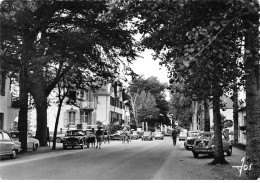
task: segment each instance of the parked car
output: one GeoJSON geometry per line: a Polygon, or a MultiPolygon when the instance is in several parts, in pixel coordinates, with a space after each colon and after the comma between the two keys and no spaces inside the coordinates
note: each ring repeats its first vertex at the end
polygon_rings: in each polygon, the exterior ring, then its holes
{"type": "Polygon", "coordinates": [[[194,142],[196,138],[200,133],[200,131],[188,131],[188,135],[184,143],[184,147],[188,150],[193,147],[194,142]]]}
{"type": "Polygon", "coordinates": [[[135,139],[138,140],[140,138],[138,133],[136,132],[138,131],[132,131],[131,138],[131,139],[135,139]]]}
{"type": "Polygon", "coordinates": [[[137,132],[139,136],[139,138],[143,138],[142,137],[144,133],[144,131],[137,131],[137,132]]]}
{"type": "MultiPolygon", "coordinates": [[[[32,134],[28,133],[27,136],[27,149],[33,149],[31,150],[36,151],[40,145],[39,140],[35,138],[33,138],[32,134]]],[[[14,131],[10,132],[10,135],[14,141],[16,141],[20,142],[19,133],[19,131],[14,131]]]]}
{"type": "Polygon", "coordinates": [[[17,157],[17,152],[18,154],[21,150],[21,143],[17,141],[14,141],[11,137],[11,136],[8,132],[4,130],[0,130],[0,156],[8,155],[9,156],[14,159],[17,157]]]}
{"type": "Polygon", "coordinates": [[[114,140],[123,140],[124,138],[123,132],[125,132],[123,130],[119,130],[117,131],[109,137],[111,138],[109,139],[114,140]]]}
{"type": "Polygon", "coordinates": [[[154,138],[155,139],[159,139],[163,140],[164,139],[164,135],[163,132],[159,131],[157,131],[156,133],[155,131],[154,138]]]}
{"type": "Polygon", "coordinates": [[[145,131],[142,137],[141,137],[143,141],[146,140],[151,140],[149,141],[153,140],[153,135],[151,131],[145,131]]]}
{"type": "MultiPolygon", "coordinates": [[[[214,155],[214,147],[215,149],[214,140],[214,132],[201,132],[197,138],[195,140],[192,150],[192,152],[195,158],[196,158],[200,155],[198,154],[209,154],[212,158],[214,155]]],[[[228,156],[231,156],[232,152],[232,145],[230,141],[228,141],[224,135],[225,134],[222,134],[223,150],[223,151],[227,153],[228,156]]]]}
{"type": "Polygon", "coordinates": [[[187,138],[187,131],[188,133],[187,129],[180,129],[179,137],[179,141],[185,141],[187,138]]]}
{"type": "MultiPolygon", "coordinates": [[[[63,143],[63,140],[65,136],[65,133],[58,133],[60,134],[56,134],[56,143],[63,143]]],[[[53,140],[54,133],[50,134],[50,141],[54,141],[53,140]]]]}
{"type": "Polygon", "coordinates": [[[67,149],[67,147],[69,147],[73,148],[79,146],[80,146],[82,150],[86,144],[86,135],[84,131],[82,130],[68,130],[66,133],[66,134],[63,140],[63,149],[67,149]]]}

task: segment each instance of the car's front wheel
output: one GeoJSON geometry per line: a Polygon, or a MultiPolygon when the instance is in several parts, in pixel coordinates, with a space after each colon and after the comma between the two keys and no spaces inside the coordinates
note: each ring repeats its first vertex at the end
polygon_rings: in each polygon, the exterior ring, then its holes
{"type": "Polygon", "coordinates": [[[9,156],[13,159],[15,159],[17,156],[17,151],[16,150],[12,150],[12,154],[9,156]]]}
{"type": "Polygon", "coordinates": [[[192,153],[193,153],[194,158],[198,158],[199,154],[193,151],[192,153]]]}
{"type": "Polygon", "coordinates": [[[60,137],[56,138],[56,143],[61,143],[62,141],[60,137]]]}
{"type": "Polygon", "coordinates": [[[230,156],[232,155],[232,147],[229,147],[228,152],[227,150],[227,155],[230,156]]]}
{"type": "Polygon", "coordinates": [[[33,144],[33,151],[37,151],[38,145],[39,144],[33,144]]]}

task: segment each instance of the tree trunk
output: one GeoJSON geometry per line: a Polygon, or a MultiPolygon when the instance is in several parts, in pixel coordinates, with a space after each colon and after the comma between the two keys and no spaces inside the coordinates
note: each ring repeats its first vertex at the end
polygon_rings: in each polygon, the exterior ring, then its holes
{"type": "Polygon", "coordinates": [[[234,87],[233,103],[233,113],[234,129],[234,144],[235,146],[238,145],[238,97],[237,86],[234,87]]]}
{"type": "Polygon", "coordinates": [[[222,139],[221,122],[220,105],[220,96],[213,96],[213,112],[214,130],[214,143],[215,147],[214,152],[214,159],[212,163],[210,164],[225,164],[227,163],[224,157],[223,146],[222,139]]]}
{"type": "Polygon", "coordinates": [[[35,101],[36,106],[37,118],[37,123],[36,138],[40,141],[40,145],[43,146],[47,146],[47,95],[44,89],[43,84],[40,83],[42,82],[37,82],[34,87],[31,91],[33,97],[35,101]]]}
{"type": "Polygon", "coordinates": [[[205,115],[204,124],[204,130],[206,131],[210,131],[210,121],[209,106],[209,100],[208,99],[204,99],[204,117],[205,115]]]}
{"type": "Polygon", "coordinates": [[[19,109],[18,127],[19,135],[19,139],[21,143],[21,148],[23,152],[26,152],[27,150],[27,137],[28,119],[28,90],[27,86],[28,74],[28,68],[27,63],[23,62],[25,63],[21,64],[21,68],[19,78],[20,91],[19,96],[20,104],[19,102],[20,111],[19,109]]]}
{"type": "MultiPolygon", "coordinates": [[[[248,166],[252,165],[251,169],[246,169],[246,174],[248,179],[256,179],[260,178],[260,119],[260,76],[259,57],[257,56],[259,52],[259,31],[257,26],[250,29],[250,30],[245,37],[245,48],[250,51],[252,57],[246,57],[246,70],[247,72],[246,85],[246,133],[247,137],[246,142],[247,140],[246,149],[246,163],[248,166]]],[[[255,17],[255,24],[259,26],[259,16],[256,11],[254,15],[252,12],[251,17],[255,17]]]]}
{"type": "Polygon", "coordinates": [[[55,125],[53,137],[53,143],[52,150],[55,150],[56,148],[56,140],[57,132],[59,121],[60,114],[63,101],[64,100],[60,101],[58,108],[57,116],[56,117],[55,125]]]}
{"type": "Polygon", "coordinates": [[[66,90],[68,91],[64,93],[62,97],[61,92],[61,87],[58,83],[58,89],[59,91],[58,95],[59,101],[58,111],[57,113],[55,125],[53,137],[53,145],[52,149],[55,150],[56,148],[56,143],[57,129],[58,127],[60,114],[62,105],[64,100],[67,95],[69,90],[66,90]]]}

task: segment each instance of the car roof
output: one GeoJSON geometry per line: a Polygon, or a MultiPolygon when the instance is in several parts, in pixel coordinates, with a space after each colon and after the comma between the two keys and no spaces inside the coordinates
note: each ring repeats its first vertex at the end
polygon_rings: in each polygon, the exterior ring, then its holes
{"type": "Polygon", "coordinates": [[[11,131],[8,133],[19,133],[19,131],[11,131]]]}
{"type": "Polygon", "coordinates": [[[67,132],[70,131],[84,131],[81,129],[75,129],[71,130],[67,130],[67,132]]]}
{"type": "Polygon", "coordinates": [[[0,128],[0,132],[4,132],[9,133],[8,131],[1,129],[0,128]]]}
{"type": "Polygon", "coordinates": [[[213,132],[201,132],[200,135],[213,135],[215,133],[213,132]]]}

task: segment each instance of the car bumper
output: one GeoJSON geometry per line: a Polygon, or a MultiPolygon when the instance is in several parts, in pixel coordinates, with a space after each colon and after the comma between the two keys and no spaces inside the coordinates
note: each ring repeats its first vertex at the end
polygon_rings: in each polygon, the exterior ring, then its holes
{"type": "Polygon", "coordinates": [[[200,154],[209,154],[214,153],[214,150],[212,149],[201,149],[193,148],[193,151],[200,154]]]}
{"type": "Polygon", "coordinates": [[[193,148],[193,144],[186,144],[186,147],[189,148],[193,148]]]}
{"type": "Polygon", "coordinates": [[[179,141],[185,141],[186,139],[186,137],[179,137],[179,141]]]}
{"type": "Polygon", "coordinates": [[[80,146],[85,145],[83,143],[73,142],[65,142],[64,141],[63,146],[80,146]]]}

